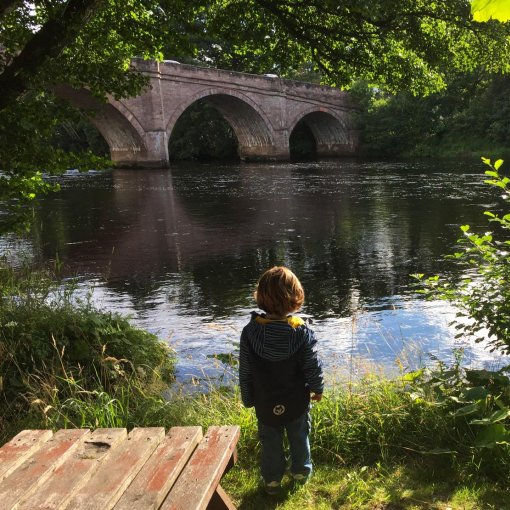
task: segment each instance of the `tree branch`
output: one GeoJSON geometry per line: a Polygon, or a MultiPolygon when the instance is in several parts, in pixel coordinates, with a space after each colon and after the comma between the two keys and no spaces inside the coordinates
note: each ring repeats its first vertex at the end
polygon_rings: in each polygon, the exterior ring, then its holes
{"type": "MultiPolygon", "coordinates": [[[[73,42],[83,27],[100,9],[104,0],[69,0],[62,12],[54,15],[45,23],[39,31],[34,34],[21,51],[10,63],[0,75],[0,111],[15,101],[26,92],[32,79],[36,77],[48,62],[51,59],[59,55],[67,46],[73,42]]],[[[4,5],[17,0],[5,0],[4,5]]]]}

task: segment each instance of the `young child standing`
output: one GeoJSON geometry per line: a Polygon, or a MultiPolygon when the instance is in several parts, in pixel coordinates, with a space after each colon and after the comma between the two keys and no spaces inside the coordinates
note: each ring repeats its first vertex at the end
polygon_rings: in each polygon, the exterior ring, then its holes
{"type": "Polygon", "coordinates": [[[321,401],[324,385],[321,363],[316,350],[317,341],[313,332],[302,319],[291,314],[299,310],[304,300],[304,291],[298,278],[286,267],[273,267],[265,272],[259,280],[255,294],[258,307],[266,313],[260,314],[253,312],[251,320],[244,328],[241,336],[239,378],[243,404],[247,407],[254,407],[258,421],[258,433],[262,448],[261,472],[268,494],[277,494],[286,468],[286,460],[283,441],[286,432],[290,449],[291,472],[294,482],[305,483],[312,471],[309,437],[311,423],[309,414],[310,400],[321,401]]]}

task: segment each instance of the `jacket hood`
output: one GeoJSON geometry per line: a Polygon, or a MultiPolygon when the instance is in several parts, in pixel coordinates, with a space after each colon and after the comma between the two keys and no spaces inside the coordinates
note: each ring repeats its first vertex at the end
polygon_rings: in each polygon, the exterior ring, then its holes
{"type": "Polygon", "coordinates": [[[251,347],[256,354],[263,358],[273,360],[281,360],[289,357],[299,350],[306,341],[309,333],[305,322],[300,318],[296,316],[290,316],[285,320],[274,320],[270,319],[253,311],[252,316],[250,321],[243,331],[251,347]]]}

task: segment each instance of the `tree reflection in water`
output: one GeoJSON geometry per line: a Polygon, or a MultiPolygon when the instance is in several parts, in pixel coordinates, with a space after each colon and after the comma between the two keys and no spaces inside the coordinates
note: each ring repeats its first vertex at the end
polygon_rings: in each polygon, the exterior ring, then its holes
{"type": "MultiPolygon", "coordinates": [[[[369,163],[331,161],[310,163],[215,165],[178,165],[169,170],[116,170],[106,174],[73,176],[63,180],[60,194],[40,201],[31,241],[34,256],[44,261],[58,255],[72,275],[81,275],[84,287],[95,281],[95,298],[106,306],[132,313],[138,322],[173,340],[183,361],[180,369],[195,372],[208,354],[233,350],[252,304],[252,289],[262,271],[274,264],[287,264],[299,275],[307,294],[304,312],[314,318],[329,364],[345,363],[345,357],[354,353],[391,366],[403,345],[415,344],[447,358],[451,350],[453,334],[446,325],[453,312],[441,304],[425,303],[412,293],[410,272],[434,273],[448,269],[441,255],[452,250],[461,223],[481,223],[480,205],[495,198],[483,183],[482,170],[477,164],[437,170],[437,164],[369,163]],[[187,354],[193,355],[193,361],[184,361],[187,354]]],[[[486,354],[476,350],[476,357],[485,358],[486,354]]]]}

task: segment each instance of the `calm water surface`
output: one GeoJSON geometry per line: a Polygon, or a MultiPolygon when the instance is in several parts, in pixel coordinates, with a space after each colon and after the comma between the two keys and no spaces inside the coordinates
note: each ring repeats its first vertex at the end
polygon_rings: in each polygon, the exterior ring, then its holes
{"type": "MultiPolygon", "coordinates": [[[[210,355],[235,351],[241,330],[254,307],[252,293],[259,274],[274,264],[286,264],[298,274],[307,292],[303,314],[311,317],[320,340],[320,349],[329,373],[350,369],[359,363],[374,362],[391,371],[399,360],[406,368],[421,364],[429,353],[450,360],[455,343],[453,329],[448,325],[456,311],[441,302],[426,302],[413,293],[411,273],[435,273],[447,269],[441,254],[453,251],[461,223],[484,226],[483,208],[497,203],[497,193],[483,183],[483,167],[478,164],[453,164],[365,163],[335,161],[305,163],[174,166],[171,170],[115,170],[110,172],[69,175],[60,178],[63,191],[40,202],[32,236],[22,241],[0,237],[0,251],[12,253],[15,260],[21,251],[40,262],[58,258],[66,264],[70,275],[78,275],[83,289],[94,287],[94,300],[100,307],[132,315],[135,322],[170,342],[179,355],[178,374],[183,381],[222,372],[210,355]]],[[[475,363],[498,363],[479,346],[466,345],[466,356],[475,363]]]]}

